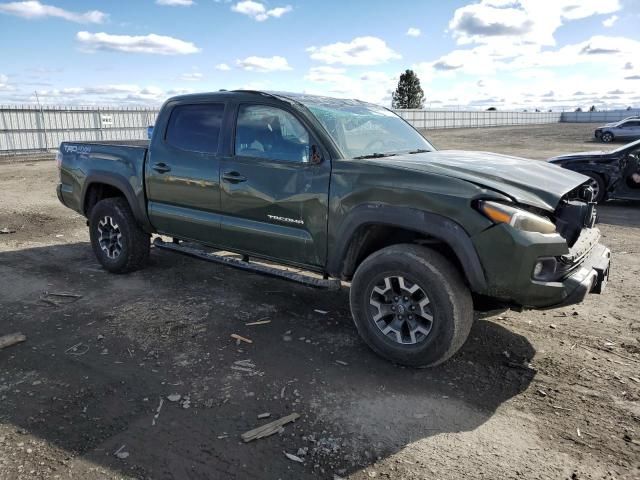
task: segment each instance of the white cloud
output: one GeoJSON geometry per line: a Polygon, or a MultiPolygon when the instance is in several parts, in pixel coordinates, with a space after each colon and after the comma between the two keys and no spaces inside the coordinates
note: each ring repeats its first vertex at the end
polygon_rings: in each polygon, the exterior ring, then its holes
{"type": "Polygon", "coordinates": [[[343,68],[339,68],[328,66],[311,67],[303,79],[313,82],[324,83],[339,83],[351,80],[345,74],[346,70],[343,68]]]}
{"type": "MultiPolygon", "coordinates": [[[[138,104],[159,104],[169,96],[176,93],[167,92],[160,88],[155,86],[147,86],[145,87],[133,84],[110,84],[104,85],[85,87],[74,87],[58,89],[44,90],[38,90],[38,96],[42,102],[62,104],[138,104]]],[[[24,100],[28,101],[35,101],[29,93],[24,100]]]]}
{"type": "Polygon", "coordinates": [[[232,11],[249,16],[255,20],[261,22],[266,20],[269,18],[279,18],[288,12],[292,11],[292,7],[289,5],[282,7],[278,7],[271,9],[269,9],[262,3],[251,0],[244,0],[237,3],[231,7],[232,11]]]}
{"type": "Polygon", "coordinates": [[[196,3],[192,0],[156,0],[156,4],[164,6],[191,6],[195,4],[196,3]]]}
{"type": "Polygon", "coordinates": [[[389,105],[391,100],[391,94],[398,79],[383,72],[367,72],[356,77],[349,74],[346,69],[332,66],[318,66],[310,68],[304,79],[312,85],[304,90],[308,93],[346,98],[355,98],[375,103],[389,105]]]}
{"type": "Polygon", "coordinates": [[[0,4],[0,13],[13,15],[28,19],[41,19],[49,17],[60,18],[68,21],[85,24],[90,23],[102,23],[108,18],[108,14],[95,10],[79,13],[73,12],[57,7],[40,3],[39,1],[32,0],[28,1],[11,2],[0,4]]]}
{"type": "Polygon", "coordinates": [[[7,76],[3,74],[0,74],[0,91],[8,90],[12,88],[11,87],[9,84],[9,80],[7,76]]]}
{"type": "Polygon", "coordinates": [[[538,0],[480,0],[482,1],[456,9],[449,25],[449,29],[460,44],[479,43],[491,43],[531,45],[555,45],[554,32],[567,21],[585,18],[599,14],[608,14],[620,10],[621,6],[619,0],[557,0],[546,2],[538,0]]]}
{"type": "Polygon", "coordinates": [[[220,63],[215,66],[216,69],[220,71],[227,71],[231,70],[231,68],[228,64],[224,63],[220,63]]]}
{"type": "Polygon", "coordinates": [[[392,60],[401,58],[401,56],[387,45],[385,41],[379,38],[370,36],[358,37],[349,42],[339,42],[319,47],[312,46],[306,49],[312,59],[329,64],[358,65],[363,66],[380,64],[392,60]]]}
{"type": "Polygon", "coordinates": [[[602,22],[603,26],[609,28],[613,26],[617,21],[620,18],[616,15],[611,15],[613,16],[609,17],[602,22]]]}
{"type": "Polygon", "coordinates": [[[251,56],[241,60],[237,60],[236,62],[239,67],[245,70],[260,72],[267,72],[293,70],[292,69],[285,58],[280,56],[266,57],[251,56]]]}
{"type": "Polygon", "coordinates": [[[412,37],[417,37],[421,36],[421,31],[419,28],[411,27],[407,30],[406,35],[412,37]]]}
{"type": "Polygon", "coordinates": [[[185,73],[180,76],[180,79],[184,81],[199,81],[203,79],[203,74],[199,72],[191,72],[189,73],[185,73]]]}
{"type": "Polygon", "coordinates": [[[82,31],[77,33],[76,37],[85,51],[110,50],[131,53],[144,53],[166,55],[179,55],[196,53],[201,50],[192,43],[167,36],[152,34],[141,36],[117,35],[108,34],[103,32],[97,33],[93,33],[82,31]]]}

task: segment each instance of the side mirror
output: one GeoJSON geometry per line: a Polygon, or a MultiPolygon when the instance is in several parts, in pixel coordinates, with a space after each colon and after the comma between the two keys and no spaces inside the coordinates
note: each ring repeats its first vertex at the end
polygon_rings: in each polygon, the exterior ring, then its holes
{"type": "Polygon", "coordinates": [[[314,144],[315,145],[311,145],[311,153],[309,161],[312,165],[317,165],[322,163],[323,159],[322,155],[318,146],[314,144]]]}

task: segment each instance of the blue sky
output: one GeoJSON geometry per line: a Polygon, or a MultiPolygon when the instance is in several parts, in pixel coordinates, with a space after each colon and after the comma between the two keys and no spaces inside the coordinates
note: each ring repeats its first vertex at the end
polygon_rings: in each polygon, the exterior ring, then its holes
{"type": "Polygon", "coordinates": [[[443,108],[560,109],[595,104],[601,108],[640,106],[640,2],[633,0],[494,0],[462,1],[370,0],[366,1],[308,0],[140,0],[118,1],[78,0],[0,1],[0,36],[5,46],[0,53],[0,103],[33,103],[36,90],[43,104],[158,104],[175,93],[242,88],[301,91],[344,97],[354,97],[388,105],[399,74],[407,68],[415,69],[421,79],[429,108],[443,108]]]}

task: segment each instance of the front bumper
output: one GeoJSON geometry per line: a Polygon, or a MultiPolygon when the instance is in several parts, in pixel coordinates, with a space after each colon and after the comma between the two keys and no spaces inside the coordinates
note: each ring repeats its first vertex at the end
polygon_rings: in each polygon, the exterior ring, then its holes
{"type": "Polygon", "coordinates": [[[476,236],[473,240],[485,271],[488,285],[488,292],[480,292],[506,305],[537,309],[547,309],[579,303],[590,293],[601,293],[607,283],[610,261],[610,249],[598,243],[600,233],[595,229],[585,230],[585,237],[589,240],[587,245],[578,241],[570,251],[563,238],[558,235],[546,235],[519,231],[505,225],[497,225],[476,236]],[[551,281],[542,281],[533,279],[533,270],[538,259],[548,257],[573,259],[571,264],[560,273],[560,277],[551,281]]]}
{"type": "Polygon", "coordinates": [[[603,245],[599,244],[593,248],[588,257],[576,272],[565,280],[567,296],[560,304],[550,305],[549,308],[553,308],[581,303],[589,293],[602,293],[604,290],[608,281],[610,269],[610,250],[603,245]]]}

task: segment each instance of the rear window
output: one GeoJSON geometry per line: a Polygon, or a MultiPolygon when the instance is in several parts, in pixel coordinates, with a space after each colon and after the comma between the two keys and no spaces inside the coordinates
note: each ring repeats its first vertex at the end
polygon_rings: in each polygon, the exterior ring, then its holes
{"type": "Polygon", "coordinates": [[[170,117],[166,133],[166,142],[171,146],[188,151],[216,154],[218,150],[218,145],[224,109],[224,104],[198,104],[196,105],[180,105],[174,108],[170,117]]]}

